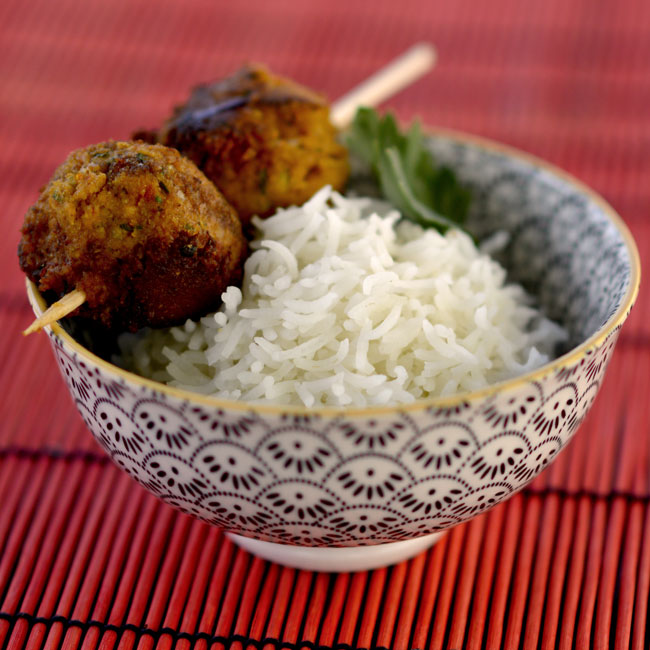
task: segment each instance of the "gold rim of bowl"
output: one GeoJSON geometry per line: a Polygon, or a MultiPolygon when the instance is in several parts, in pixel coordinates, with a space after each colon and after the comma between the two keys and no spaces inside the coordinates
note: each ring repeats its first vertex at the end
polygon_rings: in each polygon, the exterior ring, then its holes
{"type": "MultiPolygon", "coordinates": [[[[355,417],[414,411],[433,408],[446,408],[483,399],[493,394],[511,390],[524,384],[543,379],[562,368],[574,365],[590,351],[600,346],[609,335],[625,321],[638,295],[641,272],[640,256],[635,242],[626,224],[614,209],[597,193],[567,172],[533,155],[510,146],[477,136],[445,129],[426,128],[427,136],[441,137],[472,145],[488,151],[503,154],[549,172],[565,181],[587,196],[604,211],[622,236],[630,258],[630,277],[626,293],[619,307],[603,326],[577,347],[548,363],[530,372],[492,384],[476,391],[458,393],[449,396],[421,399],[412,403],[387,406],[345,407],[310,407],[227,400],[169,386],[137,375],[112,364],[92,353],[69,335],[58,322],[50,326],[53,333],[79,355],[106,371],[140,387],[161,392],[178,399],[218,409],[274,415],[304,415],[329,417],[342,414],[355,417]]],[[[45,302],[34,284],[27,279],[28,296],[37,316],[46,308],[45,302]]]]}

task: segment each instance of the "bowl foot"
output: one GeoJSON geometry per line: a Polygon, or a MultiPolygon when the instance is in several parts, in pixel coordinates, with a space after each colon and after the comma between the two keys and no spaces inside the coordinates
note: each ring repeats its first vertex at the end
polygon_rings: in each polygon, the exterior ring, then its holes
{"type": "Polygon", "coordinates": [[[408,540],[368,546],[344,547],[305,547],[262,541],[230,533],[226,533],[233,542],[250,553],[285,566],[312,571],[331,572],[355,572],[385,567],[411,558],[434,544],[445,533],[443,531],[408,540]]]}

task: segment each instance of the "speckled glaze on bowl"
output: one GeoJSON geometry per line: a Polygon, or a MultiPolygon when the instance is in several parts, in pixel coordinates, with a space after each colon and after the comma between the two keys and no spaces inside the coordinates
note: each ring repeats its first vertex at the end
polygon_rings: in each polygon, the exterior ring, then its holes
{"type": "MultiPolygon", "coordinates": [[[[635,244],[623,222],[603,200],[569,176],[530,156],[476,138],[454,134],[433,133],[428,140],[437,161],[453,168],[475,193],[469,227],[481,238],[501,229],[510,232],[510,242],[500,256],[512,277],[537,296],[547,314],[562,323],[570,332],[568,351],[537,371],[475,392],[398,407],[312,410],[221,401],[170,388],[125,372],[90,353],[57,324],[47,330],[65,381],[86,425],[113,460],[146,488],[171,505],[236,534],[243,546],[267,557],[302,568],[338,570],[366,569],[404,559],[432,543],[439,533],[482,512],[515,493],[547,466],[573,435],[596,397],[621,327],[637,296],[641,268],[635,244]]],[[[43,311],[43,300],[30,283],[27,289],[36,315],[43,311]]]]}

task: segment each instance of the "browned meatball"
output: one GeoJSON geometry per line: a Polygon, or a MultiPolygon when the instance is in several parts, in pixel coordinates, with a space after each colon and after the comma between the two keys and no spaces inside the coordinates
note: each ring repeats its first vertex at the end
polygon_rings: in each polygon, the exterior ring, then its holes
{"type": "Polygon", "coordinates": [[[196,163],[235,208],[244,224],[254,215],[267,216],[279,207],[303,203],[323,186],[329,184],[339,191],[345,184],[349,173],[346,149],[337,140],[337,134],[329,119],[329,108],[323,98],[312,91],[289,80],[273,75],[261,66],[248,66],[227,79],[195,88],[186,104],[177,108],[157,135],[158,142],[176,148],[196,163]]]}
{"type": "Polygon", "coordinates": [[[26,213],[19,250],[20,267],[42,291],[57,298],[77,288],[86,293],[86,301],[77,314],[99,321],[108,327],[135,330],[143,326],[166,326],[198,316],[218,306],[221,294],[227,286],[240,281],[247,246],[236,212],[213,185],[193,163],[174,150],[160,145],[126,142],[107,142],[74,151],[57,170],[37,201],[26,213]]]}

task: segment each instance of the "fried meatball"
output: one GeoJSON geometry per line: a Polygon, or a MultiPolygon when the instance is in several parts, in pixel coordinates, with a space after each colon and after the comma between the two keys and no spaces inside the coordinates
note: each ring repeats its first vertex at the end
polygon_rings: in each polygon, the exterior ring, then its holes
{"type": "Polygon", "coordinates": [[[37,201],[26,213],[19,250],[20,266],[41,291],[55,299],[77,288],[86,294],[86,302],[77,313],[112,328],[136,330],[146,325],[155,327],[176,324],[216,308],[226,287],[241,280],[247,246],[237,214],[221,194],[196,166],[176,150],[159,145],[128,142],[107,142],[74,151],[57,170],[37,201]]]}
{"type": "Polygon", "coordinates": [[[163,126],[157,136],[158,142],[176,148],[196,163],[235,208],[244,224],[248,223],[252,215],[267,216],[279,207],[302,204],[324,185],[329,184],[341,191],[349,174],[347,151],[337,140],[337,134],[329,119],[329,107],[323,98],[312,91],[289,80],[273,75],[261,66],[248,66],[227,79],[195,88],[186,104],[176,108],[172,116],[163,126]]]}

